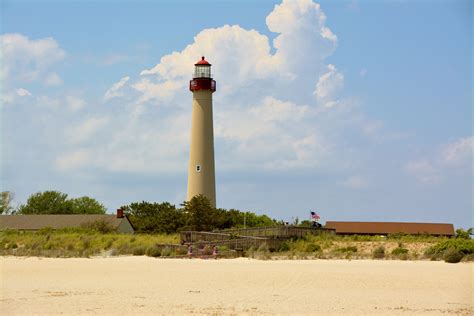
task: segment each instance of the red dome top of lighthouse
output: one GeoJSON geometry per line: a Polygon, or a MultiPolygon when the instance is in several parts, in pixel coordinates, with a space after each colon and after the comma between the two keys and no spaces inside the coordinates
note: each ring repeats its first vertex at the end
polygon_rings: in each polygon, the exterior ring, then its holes
{"type": "Polygon", "coordinates": [[[194,65],[207,65],[211,66],[211,65],[207,60],[206,62],[204,55],[203,57],[202,55],[201,60],[200,60],[194,65]]]}

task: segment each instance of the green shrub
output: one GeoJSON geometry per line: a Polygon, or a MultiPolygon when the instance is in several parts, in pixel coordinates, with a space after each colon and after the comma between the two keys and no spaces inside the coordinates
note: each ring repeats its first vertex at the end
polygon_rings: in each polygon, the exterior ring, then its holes
{"type": "Polygon", "coordinates": [[[425,255],[443,255],[446,250],[452,248],[461,253],[465,255],[472,254],[474,253],[474,240],[468,239],[464,239],[461,238],[457,239],[451,239],[440,242],[429,248],[425,253],[425,255]]]}
{"type": "Polygon", "coordinates": [[[110,233],[114,231],[114,229],[110,223],[105,221],[106,220],[96,220],[98,221],[89,222],[82,225],[81,224],[81,228],[92,230],[102,233],[110,233]]]}
{"type": "Polygon", "coordinates": [[[450,263],[456,263],[460,262],[464,255],[459,251],[454,248],[450,248],[446,250],[443,256],[444,261],[450,263]]]}
{"type": "Polygon", "coordinates": [[[290,249],[288,242],[284,241],[286,242],[282,242],[279,247],[278,251],[282,252],[287,251],[291,250],[290,249]]]}
{"type": "Polygon", "coordinates": [[[180,247],[176,249],[176,255],[186,255],[188,251],[186,247],[180,247]]]}
{"type": "Polygon", "coordinates": [[[109,239],[109,241],[108,239],[104,246],[104,250],[105,248],[106,250],[111,248],[114,241],[113,239],[109,239]]]}
{"type": "Polygon", "coordinates": [[[141,256],[145,254],[145,250],[144,247],[140,247],[142,246],[138,247],[137,247],[133,249],[133,255],[136,256],[141,256]]]}
{"type": "Polygon", "coordinates": [[[163,257],[167,257],[171,256],[171,249],[168,247],[166,247],[162,249],[161,252],[161,256],[163,257]]]}
{"type": "Polygon", "coordinates": [[[81,236],[82,246],[83,250],[88,249],[90,248],[91,244],[91,240],[92,238],[88,236],[83,236],[82,238],[81,236]]]}
{"type": "Polygon", "coordinates": [[[468,231],[461,229],[457,229],[456,232],[456,238],[463,239],[470,239],[470,235],[472,234],[473,228],[466,230],[468,231]]]}
{"type": "Polygon", "coordinates": [[[404,255],[408,254],[409,250],[405,248],[398,247],[398,248],[393,249],[391,253],[392,255],[397,256],[404,255]]]}
{"type": "Polygon", "coordinates": [[[160,257],[161,255],[162,248],[155,245],[147,248],[145,252],[146,255],[152,257],[160,257]]]}
{"type": "Polygon", "coordinates": [[[350,253],[356,253],[358,250],[356,246],[346,246],[348,247],[344,247],[336,249],[337,252],[350,253]]]}
{"type": "Polygon", "coordinates": [[[309,252],[309,253],[313,252],[317,252],[321,251],[321,246],[317,244],[309,243],[311,244],[307,244],[305,248],[305,252],[309,252]]]}
{"type": "Polygon", "coordinates": [[[380,246],[373,250],[372,257],[376,259],[381,259],[385,257],[385,248],[382,246],[380,246]]]}

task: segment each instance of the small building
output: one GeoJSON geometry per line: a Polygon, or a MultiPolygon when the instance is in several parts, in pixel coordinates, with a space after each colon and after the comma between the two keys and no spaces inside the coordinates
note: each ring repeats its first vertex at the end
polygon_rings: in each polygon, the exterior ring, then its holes
{"type": "Polygon", "coordinates": [[[425,234],[437,236],[454,236],[455,233],[453,224],[443,223],[427,223],[393,222],[359,222],[337,221],[327,221],[325,227],[336,231],[336,234],[347,234],[370,235],[384,235],[401,233],[404,234],[425,234]]]}
{"type": "Polygon", "coordinates": [[[134,233],[134,229],[127,216],[125,216],[121,210],[117,210],[117,215],[76,214],[72,215],[66,214],[23,215],[0,215],[0,230],[12,229],[12,230],[35,231],[45,228],[59,229],[68,228],[80,228],[89,227],[95,223],[102,222],[111,227],[115,232],[132,234],[134,233]]]}

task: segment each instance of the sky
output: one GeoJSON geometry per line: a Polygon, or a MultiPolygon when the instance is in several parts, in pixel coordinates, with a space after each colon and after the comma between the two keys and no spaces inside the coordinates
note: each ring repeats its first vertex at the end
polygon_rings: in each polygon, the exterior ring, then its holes
{"type": "Polygon", "coordinates": [[[0,7],[1,83],[1,190],[14,192],[16,205],[26,202],[29,195],[46,190],[58,190],[72,197],[90,196],[104,204],[111,214],[120,206],[139,201],[182,203],[186,197],[192,96],[188,89],[195,62],[203,55],[210,61],[217,89],[213,96],[215,144],[217,207],[255,212],[287,221],[308,219],[310,211],[318,211],[322,220],[447,222],[465,228],[473,227],[473,42],[473,6],[471,1],[247,1],[17,1],[3,0],[0,7]]]}

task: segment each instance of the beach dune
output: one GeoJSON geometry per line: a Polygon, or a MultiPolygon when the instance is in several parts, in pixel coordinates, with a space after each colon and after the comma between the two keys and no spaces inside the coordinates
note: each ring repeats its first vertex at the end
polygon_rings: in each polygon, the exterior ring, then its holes
{"type": "Polygon", "coordinates": [[[244,258],[223,260],[181,259],[157,259],[146,257],[78,258],[65,259],[1,257],[1,282],[0,309],[3,315],[28,314],[98,314],[247,314],[274,313],[283,314],[360,315],[365,314],[382,315],[386,314],[421,315],[454,314],[469,315],[473,313],[473,263],[450,264],[442,262],[417,261],[353,260],[279,260],[261,261],[244,258]]]}

